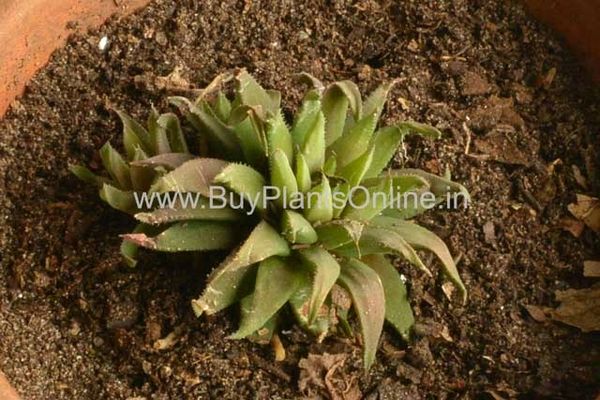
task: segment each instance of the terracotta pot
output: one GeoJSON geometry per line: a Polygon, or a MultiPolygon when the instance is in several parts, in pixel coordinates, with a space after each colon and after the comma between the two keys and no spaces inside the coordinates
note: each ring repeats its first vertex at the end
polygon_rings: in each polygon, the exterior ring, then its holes
{"type": "Polygon", "coordinates": [[[0,41],[2,48],[0,55],[0,119],[16,96],[20,95],[27,82],[37,70],[46,64],[52,52],[63,44],[68,36],[74,29],[83,30],[100,25],[110,16],[116,13],[123,15],[129,13],[146,4],[150,0],[0,0],[0,41]]]}
{"type": "Polygon", "coordinates": [[[600,0],[524,0],[530,11],[540,20],[551,26],[564,37],[569,45],[585,64],[596,82],[600,82],[600,31],[599,27],[600,19],[600,0]]]}
{"type": "Polygon", "coordinates": [[[0,399],[5,400],[20,400],[20,398],[16,391],[13,389],[6,379],[3,373],[0,370],[0,399]]]}

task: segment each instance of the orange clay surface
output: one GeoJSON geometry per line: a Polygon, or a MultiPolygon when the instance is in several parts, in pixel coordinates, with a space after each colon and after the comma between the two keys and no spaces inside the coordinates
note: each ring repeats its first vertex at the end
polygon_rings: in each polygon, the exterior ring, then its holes
{"type": "Polygon", "coordinates": [[[16,96],[20,95],[28,80],[42,67],[46,64],[52,52],[63,44],[70,33],[74,31],[66,26],[75,26],[75,30],[83,30],[100,25],[110,16],[114,14],[125,15],[148,3],[149,0],[0,0],[0,119],[16,96]]]}
{"type": "Polygon", "coordinates": [[[578,57],[582,59],[595,81],[600,83],[600,0],[524,0],[529,9],[538,19],[547,24],[562,35],[578,57]]]}
{"type": "Polygon", "coordinates": [[[0,399],[5,400],[20,400],[19,396],[6,380],[2,372],[0,372],[0,399]]]}

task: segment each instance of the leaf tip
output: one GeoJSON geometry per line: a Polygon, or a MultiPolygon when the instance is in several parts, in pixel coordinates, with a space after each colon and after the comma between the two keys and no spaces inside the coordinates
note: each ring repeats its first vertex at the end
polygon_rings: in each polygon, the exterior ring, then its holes
{"type": "Polygon", "coordinates": [[[152,238],[148,237],[145,233],[131,233],[129,234],[124,234],[119,236],[126,241],[130,242],[139,246],[151,249],[156,249],[157,247],[156,241],[152,238]]]}
{"type": "Polygon", "coordinates": [[[195,299],[191,301],[191,303],[192,309],[196,317],[200,317],[203,314],[208,310],[208,306],[201,298],[199,299],[195,299]]]}

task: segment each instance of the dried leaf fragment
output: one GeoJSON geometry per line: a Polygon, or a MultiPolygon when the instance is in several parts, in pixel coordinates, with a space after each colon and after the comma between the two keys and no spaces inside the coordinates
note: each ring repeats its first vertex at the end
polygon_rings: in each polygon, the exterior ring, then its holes
{"type": "Polygon", "coordinates": [[[578,328],[585,332],[597,331],[600,330],[600,283],[589,288],[583,289],[571,289],[556,292],[556,299],[561,302],[560,306],[550,313],[551,318],[553,319],[578,328]]]}
{"type": "Polygon", "coordinates": [[[590,228],[596,232],[600,232],[600,201],[599,199],[581,194],[577,194],[575,203],[569,204],[568,209],[574,217],[582,221],[590,228]]]}
{"type": "Polygon", "coordinates": [[[179,325],[171,332],[165,337],[154,342],[153,348],[157,350],[166,350],[172,348],[179,340],[182,337],[185,330],[185,325],[179,325]]]}
{"type": "Polygon", "coordinates": [[[300,377],[298,383],[300,391],[306,396],[312,398],[316,396],[326,394],[328,398],[335,400],[358,400],[362,396],[355,383],[356,381],[350,377],[336,373],[344,364],[348,354],[331,354],[325,353],[321,355],[317,354],[310,354],[299,362],[300,372],[300,377]]]}
{"type": "Polygon", "coordinates": [[[586,277],[600,277],[600,261],[593,261],[589,260],[583,262],[584,268],[583,275],[586,277]]]}
{"type": "Polygon", "coordinates": [[[543,308],[540,307],[535,305],[526,305],[525,308],[533,319],[538,322],[543,322],[547,320],[546,314],[543,308]]]}
{"type": "Polygon", "coordinates": [[[567,231],[577,238],[580,237],[583,232],[585,225],[582,221],[568,217],[560,219],[559,224],[560,228],[567,231]]]}

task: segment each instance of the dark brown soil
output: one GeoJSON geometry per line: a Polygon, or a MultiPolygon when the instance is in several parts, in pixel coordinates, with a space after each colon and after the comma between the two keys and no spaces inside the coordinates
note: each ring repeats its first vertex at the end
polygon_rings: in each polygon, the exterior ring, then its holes
{"type": "Polygon", "coordinates": [[[436,0],[385,2],[366,1],[317,3],[242,1],[158,1],[138,14],[119,21],[113,21],[86,36],[73,37],[36,78],[0,124],[0,263],[0,367],[26,399],[63,399],[288,398],[328,393],[309,382],[303,394],[298,388],[299,360],[311,354],[342,353],[350,355],[342,367],[332,372],[330,383],[350,398],[389,399],[412,398],[594,398],[598,390],[598,336],[551,322],[535,322],[525,310],[526,305],[554,306],[554,290],[591,285],[581,277],[583,259],[600,258],[600,240],[587,231],[578,239],[557,227],[575,193],[585,191],[574,179],[572,164],[578,167],[598,194],[597,157],[600,104],[584,74],[560,42],[513,3],[501,1],[436,0]],[[168,75],[178,66],[184,78],[199,88],[224,69],[246,66],[266,86],[282,89],[287,104],[296,104],[301,90],[293,86],[293,74],[305,70],[326,81],[354,78],[365,91],[390,78],[400,78],[385,115],[388,120],[412,119],[433,123],[446,133],[438,143],[409,139],[405,164],[441,174],[449,166],[455,179],[469,188],[474,199],[470,210],[429,214],[421,221],[439,233],[461,259],[459,266],[471,297],[465,308],[447,299],[438,282],[400,265],[410,280],[410,297],[419,320],[418,337],[407,345],[389,330],[384,335],[376,366],[366,375],[361,371],[360,348],[350,341],[332,338],[319,345],[292,326],[281,336],[289,354],[285,362],[275,364],[270,348],[224,339],[235,328],[236,316],[233,312],[195,320],[188,302],[201,291],[206,272],[217,259],[208,255],[199,266],[184,257],[176,260],[145,255],[139,268],[130,271],[119,262],[117,235],[131,228],[129,219],[100,203],[93,189],[79,183],[66,169],[68,162],[98,163],[96,151],[106,139],[120,137],[120,127],[109,107],[114,105],[144,119],[151,103],[166,110],[165,95],[151,85],[154,77],[168,75]],[[178,340],[170,349],[156,350],[153,343],[173,332],[178,340]],[[101,53],[97,44],[104,34],[109,38],[109,48],[101,53]]]}

